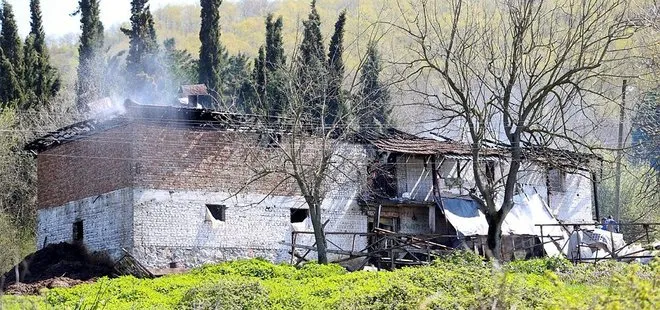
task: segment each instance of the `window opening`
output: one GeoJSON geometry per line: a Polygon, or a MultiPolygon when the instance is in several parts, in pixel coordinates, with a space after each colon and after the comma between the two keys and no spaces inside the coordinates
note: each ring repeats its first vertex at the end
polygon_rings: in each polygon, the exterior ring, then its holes
{"type": "Polygon", "coordinates": [[[226,207],[225,205],[207,204],[206,206],[208,210],[211,214],[215,220],[221,221],[225,221],[226,219],[226,207]]]}
{"type": "Polygon", "coordinates": [[[83,226],[83,222],[84,221],[80,220],[73,223],[73,241],[78,242],[79,242],[83,241],[84,235],[83,226]]]}
{"type": "Polygon", "coordinates": [[[290,222],[293,223],[300,223],[305,221],[305,220],[308,216],[308,209],[303,209],[291,208],[290,211],[290,222]]]}

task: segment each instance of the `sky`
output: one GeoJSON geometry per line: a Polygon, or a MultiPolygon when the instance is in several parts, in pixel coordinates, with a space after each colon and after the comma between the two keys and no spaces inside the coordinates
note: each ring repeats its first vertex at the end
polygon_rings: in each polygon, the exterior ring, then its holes
{"type": "MultiPolygon", "coordinates": [[[[47,37],[56,38],[71,33],[80,33],[80,16],[71,17],[71,13],[76,12],[78,0],[41,0],[41,6],[43,17],[44,27],[47,37]]],[[[128,22],[130,15],[130,4],[131,0],[100,0],[101,10],[101,19],[104,26],[108,28],[123,22],[128,22]]],[[[8,0],[13,6],[21,36],[26,36],[29,31],[30,14],[29,9],[29,0],[8,0]]],[[[199,0],[149,0],[152,10],[171,4],[190,4],[199,3],[199,0]]]]}

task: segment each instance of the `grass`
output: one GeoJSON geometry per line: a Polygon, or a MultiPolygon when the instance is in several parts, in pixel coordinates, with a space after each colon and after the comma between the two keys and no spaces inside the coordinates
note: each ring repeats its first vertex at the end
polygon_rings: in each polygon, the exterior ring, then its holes
{"type": "Polygon", "coordinates": [[[186,274],[172,275],[150,280],[143,280],[128,276],[115,279],[104,279],[92,284],[84,284],[71,288],[46,290],[39,296],[2,296],[0,308],[5,309],[485,309],[653,309],[660,306],[660,259],[648,266],[632,265],[614,262],[596,265],[573,265],[561,259],[543,259],[513,262],[498,269],[469,254],[461,254],[436,261],[430,266],[405,268],[390,272],[348,272],[336,265],[308,264],[299,269],[288,265],[275,265],[259,259],[237,261],[199,267],[186,274]]]}

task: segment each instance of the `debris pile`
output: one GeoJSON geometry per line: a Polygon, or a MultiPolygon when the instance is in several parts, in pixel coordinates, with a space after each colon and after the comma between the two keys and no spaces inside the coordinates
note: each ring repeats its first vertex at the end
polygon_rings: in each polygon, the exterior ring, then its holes
{"type": "Polygon", "coordinates": [[[38,251],[27,256],[17,265],[0,277],[0,290],[12,294],[38,294],[42,288],[69,287],[101,277],[114,275],[112,263],[109,259],[91,254],[82,245],[65,243],[49,245],[38,251]],[[18,269],[19,281],[16,281],[16,269],[18,269]]]}

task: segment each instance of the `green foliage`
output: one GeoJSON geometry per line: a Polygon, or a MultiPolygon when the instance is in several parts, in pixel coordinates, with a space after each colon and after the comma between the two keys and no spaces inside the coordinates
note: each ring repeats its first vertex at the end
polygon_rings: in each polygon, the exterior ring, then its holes
{"type": "Polygon", "coordinates": [[[157,87],[162,74],[163,69],[160,63],[157,59],[158,51],[158,44],[155,30],[153,17],[148,4],[148,0],[131,0],[131,29],[121,28],[122,32],[128,37],[130,42],[128,54],[126,60],[126,77],[125,81],[130,95],[142,102],[150,103],[159,93],[157,87]]]}
{"type": "Polygon", "coordinates": [[[0,247],[3,251],[0,251],[0,273],[6,272],[28,254],[32,252],[34,248],[34,241],[29,231],[25,230],[21,230],[21,226],[16,223],[8,214],[0,210],[0,247]]]}
{"type": "Polygon", "coordinates": [[[548,257],[546,258],[530,260],[517,260],[512,262],[507,265],[507,271],[512,272],[534,274],[543,275],[546,271],[559,272],[565,272],[571,270],[572,264],[566,259],[562,257],[548,257]]]}
{"type": "Polygon", "coordinates": [[[341,12],[335,25],[335,30],[330,42],[329,48],[328,61],[329,82],[328,91],[328,103],[327,110],[324,116],[325,118],[325,124],[333,124],[341,117],[340,115],[341,111],[345,110],[344,106],[342,91],[342,86],[345,70],[343,57],[344,49],[344,30],[346,22],[346,12],[345,10],[341,12]]]}
{"type": "Polygon", "coordinates": [[[161,87],[163,91],[168,93],[168,98],[174,98],[180,85],[194,84],[197,78],[197,64],[190,53],[184,50],[177,49],[175,38],[169,38],[163,42],[164,51],[162,53],[162,63],[165,67],[166,75],[164,79],[164,83],[161,87]]]}
{"type": "MultiPolygon", "coordinates": [[[[296,64],[297,80],[296,87],[301,96],[301,101],[305,108],[305,114],[313,120],[318,121],[324,120],[326,108],[327,84],[327,68],[323,40],[321,33],[321,22],[319,14],[316,8],[316,1],[312,0],[311,9],[307,20],[303,21],[303,38],[299,48],[298,59],[296,64]]],[[[327,124],[328,127],[333,124],[327,124]]]]}
{"type": "Polygon", "coordinates": [[[199,34],[199,38],[201,42],[201,47],[199,53],[199,83],[206,84],[208,88],[215,92],[215,98],[219,100],[217,94],[221,93],[222,85],[221,73],[222,67],[221,57],[226,53],[220,42],[220,19],[219,8],[222,2],[221,0],[203,0],[201,3],[201,28],[199,34]]]}
{"type": "Polygon", "coordinates": [[[104,42],[104,29],[100,19],[100,15],[99,0],[79,0],[77,14],[80,14],[81,27],[82,33],[80,37],[80,44],[78,48],[79,54],[79,61],[77,71],[76,93],[77,95],[76,103],[79,111],[87,111],[87,104],[102,97],[104,91],[103,84],[103,54],[102,50],[104,42]]]}
{"type": "Polygon", "coordinates": [[[12,6],[7,1],[3,1],[2,5],[0,43],[0,108],[22,104],[25,98],[24,93],[23,73],[24,71],[22,47],[21,41],[18,34],[18,30],[15,19],[12,6]]]}
{"type": "Polygon", "coordinates": [[[242,309],[246,310],[257,309],[270,309],[268,296],[268,292],[259,281],[252,279],[237,277],[229,277],[215,282],[190,289],[183,298],[178,306],[181,309],[220,309],[235,310],[242,309]]]}
{"type": "MultiPolygon", "coordinates": [[[[636,223],[644,222],[651,223],[660,221],[660,204],[658,204],[660,197],[660,174],[651,167],[648,162],[640,163],[634,163],[630,162],[624,157],[622,161],[621,180],[621,190],[620,194],[621,204],[621,217],[620,222],[625,223],[636,223]]],[[[609,160],[605,162],[603,172],[603,178],[598,189],[598,196],[599,200],[601,217],[612,216],[616,216],[615,201],[616,186],[615,177],[616,171],[615,164],[609,160]]],[[[646,231],[642,226],[621,226],[621,231],[628,241],[632,241],[636,238],[645,235],[646,231]]],[[[660,238],[660,231],[649,229],[650,240],[660,238]]],[[[641,240],[645,242],[645,238],[641,240]]]]}
{"type": "Polygon", "coordinates": [[[381,128],[386,128],[390,123],[390,118],[391,108],[389,104],[390,97],[388,89],[380,80],[381,67],[379,54],[375,43],[371,43],[368,47],[365,61],[361,70],[360,82],[361,86],[359,94],[359,104],[358,108],[359,122],[360,127],[365,130],[375,130],[381,128]]]}
{"type": "Polygon", "coordinates": [[[49,290],[39,298],[11,298],[3,300],[8,304],[33,303],[40,307],[89,309],[168,309],[172,308],[193,309],[479,309],[483,308],[502,309],[582,309],[586,308],[607,309],[652,309],[660,304],[660,259],[646,267],[617,263],[599,268],[589,264],[573,266],[560,259],[545,259],[510,263],[499,270],[469,254],[456,254],[437,261],[431,266],[405,268],[394,271],[348,273],[337,265],[308,264],[301,268],[284,265],[275,265],[260,259],[244,260],[204,266],[193,270],[189,274],[167,276],[151,280],[142,280],[131,277],[105,279],[93,284],[86,284],[66,289],[49,290]],[[607,274],[599,273],[606,268],[612,271],[607,274]],[[584,274],[571,279],[571,274],[584,274]]]}
{"type": "Polygon", "coordinates": [[[61,86],[59,75],[54,67],[51,66],[49,54],[45,39],[45,34],[42,23],[42,17],[39,0],[30,0],[31,22],[31,31],[25,42],[24,55],[24,79],[26,94],[26,101],[22,108],[26,109],[34,107],[42,107],[52,99],[57,93],[61,86]]]}

